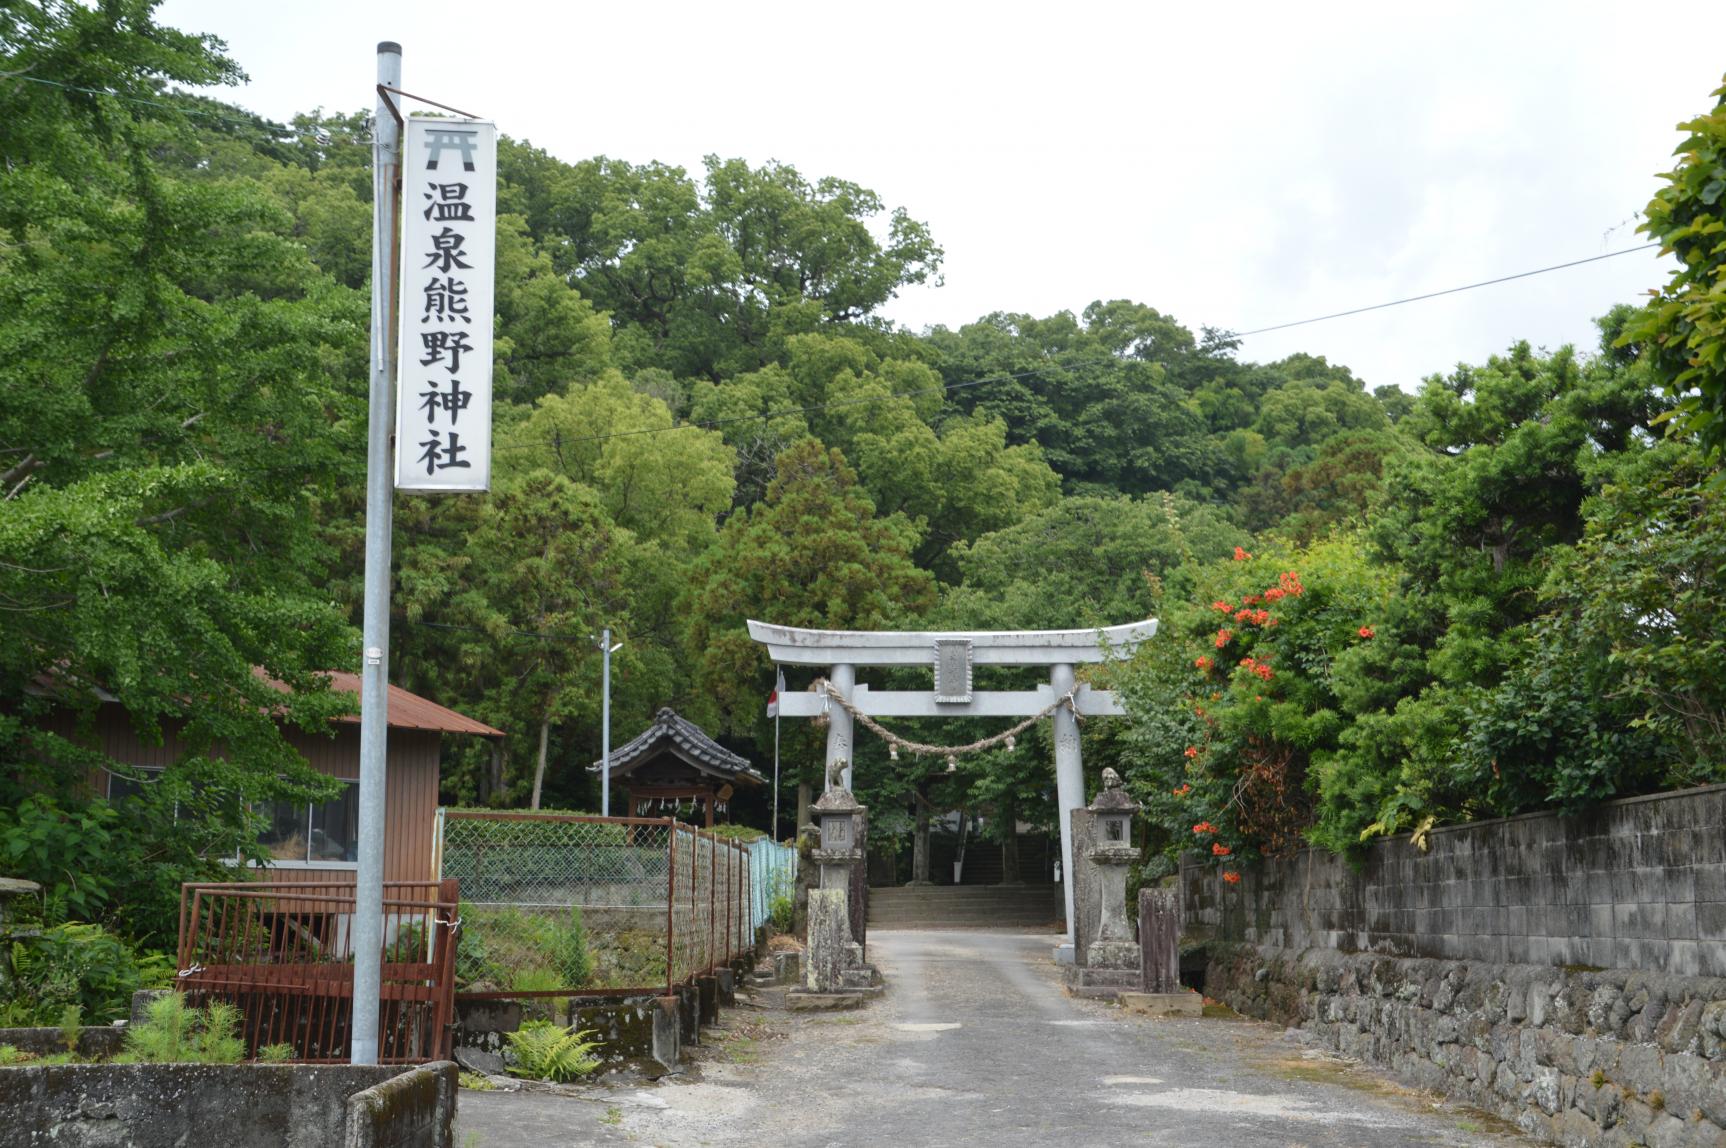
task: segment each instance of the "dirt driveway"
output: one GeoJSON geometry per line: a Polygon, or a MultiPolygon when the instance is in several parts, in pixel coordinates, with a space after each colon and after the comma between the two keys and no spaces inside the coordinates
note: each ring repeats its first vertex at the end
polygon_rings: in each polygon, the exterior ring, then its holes
{"type": "Polygon", "coordinates": [[[1211,1148],[1322,1146],[1477,1148],[1529,1144],[1485,1117],[1397,1087],[1380,1074],[1345,1064],[1312,1048],[1298,1034],[1239,1020],[1149,1020],[1064,995],[1050,953],[1054,938],[1008,932],[872,932],[869,953],[888,978],[888,994],[859,1012],[794,1014],[741,1007],[729,1011],[684,1072],[653,1085],[600,1083],[573,1094],[462,1092],[457,1143],[462,1148],[521,1148],[572,1145],[770,1145],[776,1148],[873,1145],[916,1146],[1178,1145],[1211,1148]]]}

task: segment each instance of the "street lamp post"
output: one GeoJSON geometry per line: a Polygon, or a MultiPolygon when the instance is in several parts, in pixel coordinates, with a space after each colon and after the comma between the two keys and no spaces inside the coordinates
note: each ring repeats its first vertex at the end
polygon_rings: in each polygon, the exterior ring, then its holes
{"type": "Polygon", "coordinates": [[[610,816],[609,805],[610,701],[610,668],[611,654],[622,646],[622,641],[612,644],[610,628],[605,628],[595,643],[602,654],[602,816],[610,816]]]}

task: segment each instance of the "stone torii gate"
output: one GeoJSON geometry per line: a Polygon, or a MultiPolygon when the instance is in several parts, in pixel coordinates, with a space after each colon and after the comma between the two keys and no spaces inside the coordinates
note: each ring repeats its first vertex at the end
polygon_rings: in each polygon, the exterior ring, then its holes
{"type": "MultiPolygon", "coordinates": [[[[1052,710],[1067,935],[1057,959],[1072,961],[1075,918],[1071,813],[1085,804],[1078,716],[1123,714],[1114,694],[1075,683],[1076,664],[1101,662],[1111,654],[1127,654],[1157,633],[1157,619],[1150,620],[1096,630],[1013,631],[1009,632],[842,631],[793,628],[748,620],[751,638],[766,646],[775,664],[827,668],[826,679],[834,691],[868,717],[988,717],[1029,718],[1052,710]],[[931,666],[935,678],[933,691],[873,691],[856,683],[857,666],[931,666]],[[979,665],[1048,666],[1050,681],[1031,690],[977,692],[972,689],[973,668],[979,665]]],[[[830,778],[837,766],[847,790],[851,788],[855,735],[853,716],[822,690],[783,694],[779,700],[781,716],[829,718],[825,770],[830,778]]]]}

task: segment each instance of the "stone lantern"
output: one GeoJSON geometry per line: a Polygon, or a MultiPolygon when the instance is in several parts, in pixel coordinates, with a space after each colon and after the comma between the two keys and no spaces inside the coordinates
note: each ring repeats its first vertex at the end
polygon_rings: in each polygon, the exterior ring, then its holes
{"type": "Polygon", "coordinates": [[[863,856],[858,828],[863,809],[849,790],[838,785],[827,789],[810,810],[820,828],[820,843],[813,853],[813,858],[821,867],[821,888],[849,890],[851,869],[863,856]]]}
{"type": "Polygon", "coordinates": [[[1089,951],[1091,967],[1138,967],[1139,957],[1134,935],[1126,914],[1126,889],[1127,869],[1139,856],[1130,839],[1132,817],[1140,808],[1121,788],[1121,779],[1113,769],[1105,769],[1102,790],[1088,808],[1096,817],[1097,842],[1090,851],[1089,859],[1097,868],[1099,899],[1099,927],[1089,951]]]}
{"type": "Polygon", "coordinates": [[[842,762],[830,771],[828,788],[810,810],[820,829],[820,844],[811,854],[820,871],[820,886],[809,893],[805,989],[816,992],[831,992],[846,985],[846,969],[861,966],[864,956],[850,923],[850,893],[853,873],[865,858],[860,830],[865,809],[842,784],[842,762]]]}
{"type": "Polygon", "coordinates": [[[1084,994],[1109,996],[1140,987],[1140,950],[1126,912],[1126,885],[1129,866],[1139,858],[1132,841],[1131,822],[1139,807],[1123,790],[1120,776],[1112,769],[1103,770],[1103,788],[1081,815],[1087,824],[1075,838],[1089,843],[1079,853],[1074,880],[1085,883],[1080,903],[1089,907],[1080,922],[1085,926],[1078,963],[1066,976],[1070,988],[1084,994]]]}

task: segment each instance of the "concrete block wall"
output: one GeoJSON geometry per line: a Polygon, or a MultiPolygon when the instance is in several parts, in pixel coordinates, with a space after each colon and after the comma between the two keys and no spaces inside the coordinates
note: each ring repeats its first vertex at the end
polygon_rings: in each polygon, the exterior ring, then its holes
{"type": "Polygon", "coordinates": [[[346,1126],[342,1148],[452,1148],[458,1086],[458,1067],[452,1062],[435,1062],[410,1069],[348,1097],[346,1108],[346,1126]]]}
{"type": "Polygon", "coordinates": [[[0,1067],[0,1146],[46,1143],[75,1145],[122,1144],[132,1148],[182,1148],[189,1144],[245,1148],[323,1148],[342,1144],[361,1148],[447,1148],[456,1099],[454,1065],[431,1065],[409,1070],[398,1066],[306,1065],[72,1064],[0,1067]],[[404,1075],[411,1077],[401,1088],[377,1093],[357,1142],[349,1137],[349,1098],[404,1075]]]}
{"type": "Polygon", "coordinates": [[[1180,884],[1187,933],[1246,945],[1530,965],[1629,969],[1685,976],[1726,977],[1726,785],[1610,802],[1578,815],[1534,814],[1435,829],[1424,853],[1405,835],[1374,842],[1358,869],[1344,858],[1309,850],[1290,858],[1240,868],[1244,880],[1232,887],[1221,882],[1219,868],[1195,854],[1183,861],[1180,884]]]}

